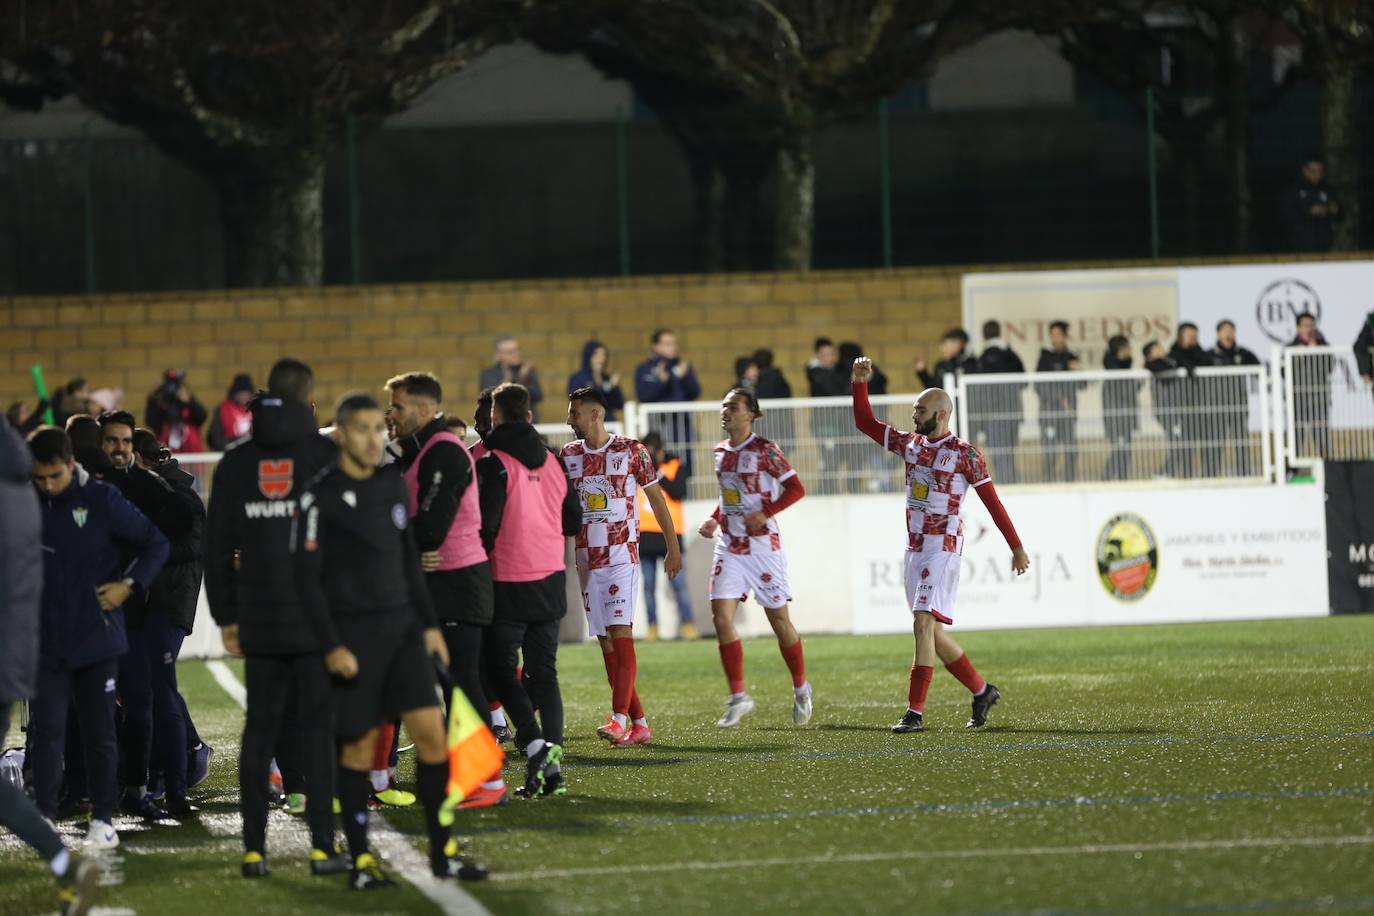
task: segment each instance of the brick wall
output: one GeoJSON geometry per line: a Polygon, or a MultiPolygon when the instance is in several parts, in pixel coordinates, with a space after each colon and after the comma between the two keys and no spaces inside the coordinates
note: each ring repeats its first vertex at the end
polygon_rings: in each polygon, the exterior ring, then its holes
{"type": "MultiPolygon", "coordinates": [[[[675,327],[709,397],[732,383],[735,357],[769,346],[797,394],[806,394],[804,366],[816,335],[861,341],[900,389],[914,355],[935,359],[938,336],[960,320],[960,278],[965,271],[1032,269],[1033,265],[976,266],[900,270],[518,282],[27,298],[0,299],[0,404],[34,397],[28,367],[43,364],[50,389],[80,375],[94,387],[123,387],[126,405],[141,417],[143,402],[164,368],[184,368],[199,398],[212,410],[237,372],[249,372],[260,386],[272,361],[285,354],[305,359],[315,367],[321,416],[340,393],[353,387],[378,391],[386,378],[403,371],[432,370],[444,381],[449,409],[470,415],[479,369],[490,361],[493,337],[507,333],[518,335],[526,358],[538,366],[548,399],[542,420],[559,420],[566,377],[577,368],[582,343],[593,336],[607,344],[628,396],[632,397],[631,371],[645,356],[653,328],[675,327]]],[[[1157,262],[1098,263],[1047,267],[1160,266],[1157,262]]]]}

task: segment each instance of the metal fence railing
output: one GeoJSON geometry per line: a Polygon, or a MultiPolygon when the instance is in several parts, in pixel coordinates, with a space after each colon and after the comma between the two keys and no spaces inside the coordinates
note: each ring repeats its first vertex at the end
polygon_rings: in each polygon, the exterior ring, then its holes
{"type": "MultiPolygon", "coordinates": [[[[944,383],[955,401],[954,430],[982,450],[1000,484],[1062,484],[1134,481],[1253,482],[1278,479],[1285,470],[1323,460],[1374,460],[1374,392],[1358,373],[1351,351],[1342,347],[1276,348],[1268,365],[1151,372],[1139,370],[948,376],[944,383]]],[[[756,433],[777,442],[811,494],[832,495],[886,492],[901,485],[902,468],[854,428],[850,397],[762,400],[756,433]]],[[[639,438],[651,430],[662,434],[667,450],[682,457],[690,472],[688,498],[712,499],[716,496],[712,451],[722,437],[718,402],[627,404],[623,421],[609,424],[609,430],[639,438]]],[[[914,392],[871,397],[876,415],[896,427],[909,430],[914,392]]],[[[176,456],[207,498],[219,452],[176,456]]],[[[556,449],[575,436],[564,423],[535,426],[556,449]]]]}
{"type": "Polygon", "coordinates": [[[1316,460],[1374,460],[1374,390],[1361,377],[1352,351],[1347,348],[1323,347],[1288,347],[1281,351],[1276,373],[1284,382],[1284,454],[1289,465],[1307,463],[1316,460]]]}
{"type": "Polygon", "coordinates": [[[1006,375],[965,375],[955,380],[957,428],[962,438],[981,446],[996,479],[1004,483],[1061,483],[1148,480],[1157,478],[1259,480],[1270,479],[1272,416],[1266,366],[1202,368],[1190,373],[1179,369],[1156,373],[1140,370],[1059,372],[1006,375]]]}

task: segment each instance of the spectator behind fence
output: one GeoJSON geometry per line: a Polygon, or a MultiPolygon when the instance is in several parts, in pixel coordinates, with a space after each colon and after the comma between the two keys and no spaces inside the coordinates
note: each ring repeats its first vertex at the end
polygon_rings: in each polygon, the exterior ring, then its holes
{"type": "MultiPolygon", "coordinates": [[[[1234,445],[1235,467],[1237,476],[1252,476],[1254,471],[1249,444],[1249,397],[1250,379],[1242,376],[1228,376],[1217,379],[1214,383],[1219,395],[1219,432],[1223,447],[1214,453],[1217,462],[1216,473],[1220,473],[1220,461],[1226,442],[1234,445]]],[[[1210,353],[1214,366],[1257,366],[1261,364],[1257,355],[1237,343],[1235,323],[1224,318],[1216,327],[1217,343],[1210,353]]]]}
{"type": "Polygon", "coordinates": [[[200,428],[208,417],[204,407],[194,396],[186,380],[186,373],[180,370],[170,369],[165,372],[161,381],[148,397],[145,414],[145,425],[173,452],[195,453],[205,450],[200,428]]]}
{"type": "Polygon", "coordinates": [[[1325,181],[1325,164],[1321,156],[1309,156],[1302,165],[1297,183],[1286,192],[1282,207],[1289,243],[1295,252],[1319,252],[1332,250],[1333,226],[1343,218],[1342,206],[1325,181]]]}
{"type": "MultiPolygon", "coordinates": [[[[1022,394],[1026,385],[997,384],[974,387],[981,394],[972,406],[974,414],[983,416],[982,430],[986,438],[985,457],[990,457],[995,471],[1004,483],[1017,483],[1016,451],[1023,415],[1022,394]]],[[[984,349],[977,361],[977,372],[983,374],[1023,374],[1025,370],[1023,362],[1002,337],[1001,322],[990,320],[983,324],[984,349]]]]}
{"type": "MultiPolygon", "coordinates": [[[[1329,457],[1329,443],[1330,376],[1334,365],[1332,354],[1326,353],[1306,356],[1294,362],[1294,378],[1292,382],[1294,395],[1299,457],[1329,457]]],[[[1326,347],[1328,342],[1317,328],[1316,317],[1308,311],[1297,315],[1295,339],[1288,346],[1297,348],[1326,347]]]]}
{"type": "Polygon", "coordinates": [[[1187,374],[1179,383],[1176,402],[1181,412],[1183,442],[1183,449],[1180,455],[1182,476],[1192,477],[1197,473],[1199,448],[1203,456],[1202,467],[1207,468],[1214,464],[1219,441],[1219,431],[1215,423],[1217,399],[1216,378],[1201,380],[1195,374],[1197,369],[1214,365],[1211,355],[1200,346],[1198,328],[1193,322],[1182,322],[1178,327],[1175,341],[1169,353],[1170,359],[1187,374]]]}
{"type": "MultiPolygon", "coordinates": [[[[1134,379],[1104,381],[1102,388],[1104,431],[1110,446],[1110,450],[1104,473],[1107,480],[1124,480],[1129,478],[1132,439],[1138,427],[1138,394],[1140,383],[1134,379]]],[[[1132,367],[1132,356],[1128,339],[1120,335],[1110,338],[1103,362],[1104,369],[1110,371],[1129,371],[1132,367]]]]}
{"type": "Polygon", "coordinates": [[[167,540],[152,522],[109,485],[93,479],[74,462],[71,442],[63,430],[43,426],[29,437],[34,485],[38,492],[43,516],[44,582],[37,690],[31,709],[30,735],[36,799],[40,810],[51,822],[58,817],[58,796],[62,781],[69,705],[74,708],[81,735],[92,807],[87,842],[88,848],[112,848],[120,842],[111,821],[117,797],[117,749],[115,731],[117,659],[128,650],[123,607],[132,597],[145,595],[170,554],[167,540]]]}
{"type": "MultiPolygon", "coordinates": [[[[701,395],[701,387],[691,363],[681,356],[677,335],[672,329],[659,328],[651,336],[651,355],[635,370],[635,386],[637,399],[644,404],[695,401],[701,395]]],[[[691,466],[691,447],[694,439],[691,413],[656,414],[647,431],[659,431],[668,446],[679,449],[689,470],[691,466]]]]}
{"type": "Polygon", "coordinates": [[[207,440],[211,450],[222,451],[231,443],[251,433],[252,415],[249,407],[254,391],[251,376],[245,373],[236,374],[225,398],[216,408],[207,433],[207,440]]]}
{"type": "Polygon", "coordinates": [[[1152,399],[1156,418],[1165,432],[1167,445],[1166,460],[1163,470],[1165,476],[1182,477],[1183,451],[1187,444],[1184,437],[1184,415],[1180,404],[1182,396],[1181,381],[1177,372],[1179,366],[1168,354],[1163,345],[1157,341],[1151,340],[1143,349],[1145,368],[1156,375],[1151,384],[1152,399]]]}
{"type": "MultiPolygon", "coordinates": [[[[759,372],[754,390],[757,400],[778,399],[790,399],[792,395],[791,387],[780,369],[776,366],[774,352],[767,348],[760,348],[753,352],[752,360],[759,372]]],[[[765,430],[765,435],[783,447],[786,452],[794,449],[795,426],[793,409],[772,410],[765,419],[760,422],[760,428],[765,430]]]]}
{"type": "MultiPolygon", "coordinates": [[[[1062,462],[1064,480],[1072,483],[1076,478],[1077,440],[1077,393],[1087,385],[1081,382],[1036,382],[1035,387],[1040,409],[1040,437],[1043,454],[1042,474],[1044,480],[1053,481],[1057,466],[1062,462]]],[[[1054,321],[1049,328],[1050,347],[1041,349],[1037,369],[1040,373],[1077,371],[1081,366],[1078,355],[1067,348],[1068,324],[1063,321],[1054,321]]]]}
{"type": "MultiPolygon", "coordinates": [[[[847,409],[822,407],[812,410],[811,428],[820,450],[820,466],[818,474],[817,491],[823,495],[838,492],[837,468],[838,464],[836,440],[849,434],[853,424],[847,409]]],[[[813,355],[806,367],[810,397],[830,397],[847,396],[849,392],[848,375],[840,372],[838,365],[838,349],[829,337],[817,337],[813,344],[813,355]]]]}
{"type": "Polygon", "coordinates": [[[927,371],[926,362],[921,356],[914,359],[913,366],[916,377],[925,388],[943,387],[945,375],[957,375],[978,371],[978,361],[968,349],[969,336],[962,328],[953,328],[946,332],[938,344],[942,358],[937,364],[933,374],[927,371]]]}
{"type": "MultiPolygon", "coordinates": [[[[870,449],[850,447],[839,450],[840,466],[841,492],[863,492],[865,488],[871,492],[878,492],[882,486],[882,478],[887,475],[882,453],[870,449]]],[[[846,381],[850,378],[855,361],[865,355],[861,344],[851,341],[842,341],[839,346],[839,361],[837,367],[846,381]]],[[[887,393],[888,378],[875,363],[870,362],[869,392],[873,395],[882,395],[887,393]]],[[[852,405],[847,412],[842,408],[830,408],[834,413],[847,416],[851,423],[845,434],[852,435],[852,405]]]]}
{"type": "Polygon", "coordinates": [[[479,389],[487,389],[508,382],[521,384],[529,391],[534,422],[538,422],[538,406],[544,397],[537,371],[533,363],[523,362],[518,339],[509,335],[496,338],[494,345],[494,362],[481,370],[479,377],[479,389]]]}
{"type": "MultiPolygon", "coordinates": [[[[642,578],[644,583],[645,608],[648,621],[647,640],[659,639],[656,592],[658,566],[668,555],[667,543],[643,489],[638,488],[638,499],[640,526],[639,557],[642,578]]],[[[641,442],[649,452],[657,472],[660,486],[673,521],[680,552],[682,548],[682,501],[687,497],[688,473],[679,456],[666,452],[661,435],[650,431],[641,442]]],[[[694,623],[691,601],[684,567],[683,571],[669,580],[677,604],[679,619],[678,636],[685,640],[695,640],[698,636],[694,623]]]]}
{"type": "Polygon", "coordinates": [[[1371,311],[1366,317],[1354,345],[1355,356],[1359,373],[1367,385],[1374,382],[1374,311],[1371,311]]]}
{"type": "Polygon", "coordinates": [[[586,387],[592,387],[599,391],[606,400],[606,411],[605,422],[616,421],[618,412],[624,409],[625,400],[620,384],[620,375],[609,371],[609,349],[600,341],[593,339],[584,344],[581,357],[581,368],[569,377],[567,393],[586,387]]]}
{"type": "MultiPolygon", "coordinates": [[[[838,346],[839,356],[837,367],[842,377],[847,380],[850,375],[854,361],[865,355],[862,345],[853,341],[842,341],[838,346]]],[[[872,374],[869,383],[869,394],[874,395],[886,395],[888,385],[888,378],[875,363],[870,366],[872,374]]]]}
{"type": "Polygon", "coordinates": [[[51,404],[54,415],[54,424],[64,429],[67,421],[71,415],[88,413],[88,400],[90,392],[86,379],[77,377],[70,380],[52,395],[51,404]]]}
{"type": "Polygon", "coordinates": [[[759,376],[759,368],[750,356],[741,356],[736,358],[734,366],[735,381],[731,388],[737,387],[744,388],[752,391],[756,388],[759,376]]]}

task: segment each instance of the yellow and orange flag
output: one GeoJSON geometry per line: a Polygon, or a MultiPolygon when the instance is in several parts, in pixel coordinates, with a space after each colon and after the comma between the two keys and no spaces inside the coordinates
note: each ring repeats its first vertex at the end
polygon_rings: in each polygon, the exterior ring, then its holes
{"type": "Polygon", "coordinates": [[[448,795],[440,811],[440,822],[446,826],[452,824],[454,808],[477,789],[482,783],[491,779],[500,772],[505,755],[484,720],[475,710],[461,689],[454,688],[450,699],[448,733],[449,777],[447,787],[448,795]]]}

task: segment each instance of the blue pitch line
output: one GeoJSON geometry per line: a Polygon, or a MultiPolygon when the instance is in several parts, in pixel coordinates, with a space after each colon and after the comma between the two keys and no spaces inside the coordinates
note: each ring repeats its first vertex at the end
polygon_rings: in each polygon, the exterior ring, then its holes
{"type": "Polygon", "coordinates": [[[799,812],[754,812],[708,815],[687,815],[620,819],[605,821],[566,821],[554,824],[511,825],[471,829],[470,833],[499,833],[620,829],[640,827],[683,826],[778,821],[811,818],[866,817],[892,815],[953,814],[1052,809],[1257,800],[1309,800],[1333,798],[1374,798],[1374,788],[1350,787],[1323,790],[1227,791],[1193,794],[1168,794],[1137,796],[1080,796],[1046,799],[985,800],[973,802],[938,803],[919,803],[895,806],[874,806],[799,812]]]}
{"type": "MultiPolygon", "coordinates": [[[[1033,741],[1009,741],[985,744],[948,746],[918,746],[894,749],[890,748],[860,751],[807,751],[786,753],[763,752],[733,755],[726,759],[709,755],[675,758],[645,757],[643,762],[649,766],[675,766],[709,764],[733,764],[740,761],[758,762],[916,756],[930,754],[956,754],[993,751],[1024,750],[1067,750],[1138,746],[1172,746],[1194,744],[1290,742],[1299,741],[1334,740],[1374,737],[1374,731],[1312,735],[1248,735],[1183,738],[1174,737],[1097,739],[1074,741],[1039,740],[1033,741]]],[[[604,760],[578,760],[578,767],[588,769],[624,767],[623,761],[618,759],[615,763],[604,760]]],[[[672,745],[656,745],[659,749],[671,752],[672,745]]],[[[886,730],[874,728],[876,733],[886,730]]]]}

